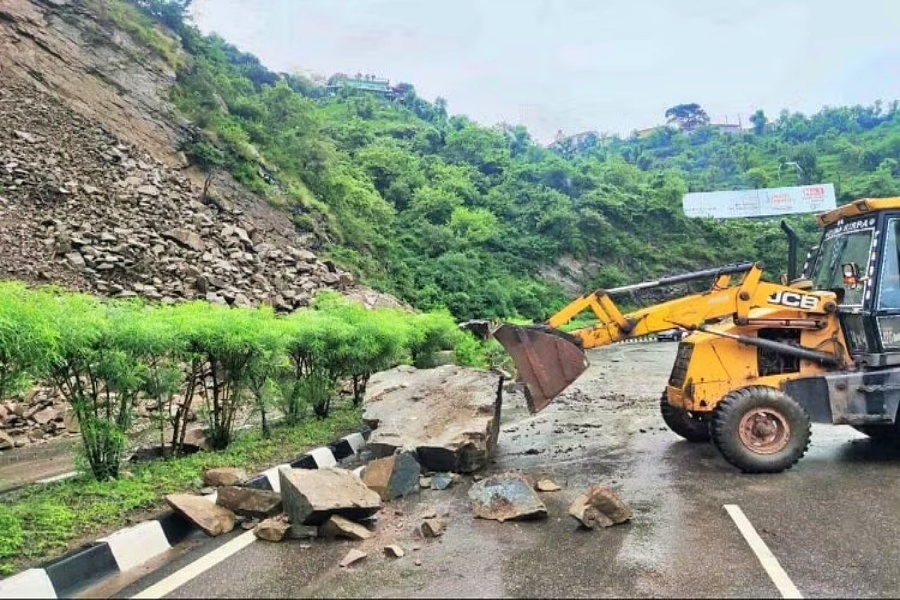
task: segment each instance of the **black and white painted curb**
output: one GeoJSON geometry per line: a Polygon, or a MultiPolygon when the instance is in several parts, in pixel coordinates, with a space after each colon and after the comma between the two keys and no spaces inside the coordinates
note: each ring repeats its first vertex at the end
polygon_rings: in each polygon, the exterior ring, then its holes
{"type": "MultiPolygon", "coordinates": [[[[121,573],[141,565],[169,550],[196,530],[195,526],[177,513],[171,512],[158,519],[147,521],[115,532],[88,545],[46,563],[40,567],[30,569],[0,581],[0,599],[27,598],[67,598],[121,573]]],[[[280,492],[279,469],[286,467],[305,469],[315,469],[339,466],[343,461],[359,455],[365,447],[371,430],[365,430],[345,436],[327,445],[313,449],[290,462],[278,465],[260,473],[243,484],[246,487],[280,492]]],[[[216,502],[216,492],[203,497],[212,502],[216,502]]],[[[361,467],[354,472],[360,475],[361,467]]]]}

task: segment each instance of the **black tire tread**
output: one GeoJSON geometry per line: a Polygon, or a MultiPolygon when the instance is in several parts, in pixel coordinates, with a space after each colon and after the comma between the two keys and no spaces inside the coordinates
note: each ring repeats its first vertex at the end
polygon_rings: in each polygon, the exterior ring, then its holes
{"type": "Polygon", "coordinates": [[[780,390],[766,386],[748,386],[728,393],[720,401],[715,410],[710,428],[713,442],[727,461],[746,473],[778,473],[789,469],[801,459],[808,450],[811,434],[811,426],[809,417],[805,409],[792,398],[780,390]],[[741,440],[731,433],[730,425],[737,419],[738,423],[744,411],[760,404],[767,404],[775,406],[787,413],[786,417],[791,420],[792,437],[800,433],[800,445],[777,460],[752,454],[744,450],[741,440]],[[790,418],[793,412],[795,419],[790,418]]]}
{"type": "Polygon", "coordinates": [[[660,398],[660,413],[666,425],[675,433],[691,443],[700,443],[709,442],[711,438],[710,431],[708,423],[693,418],[684,410],[674,406],[668,402],[665,390],[660,398]]]}

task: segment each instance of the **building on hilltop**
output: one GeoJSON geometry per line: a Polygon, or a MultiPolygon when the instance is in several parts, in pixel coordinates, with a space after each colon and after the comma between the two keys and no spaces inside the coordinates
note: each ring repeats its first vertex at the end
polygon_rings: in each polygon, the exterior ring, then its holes
{"type": "Polygon", "coordinates": [[[390,81],[386,78],[379,78],[373,75],[364,75],[359,73],[353,77],[338,73],[329,78],[326,85],[326,91],[330,94],[335,94],[342,89],[351,89],[373,94],[391,100],[395,98],[398,94],[398,90],[390,86],[390,81]]]}

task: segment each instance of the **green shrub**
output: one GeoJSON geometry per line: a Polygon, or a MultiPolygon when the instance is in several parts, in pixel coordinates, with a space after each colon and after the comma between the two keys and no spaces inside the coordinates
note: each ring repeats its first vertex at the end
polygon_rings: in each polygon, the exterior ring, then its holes
{"type": "Polygon", "coordinates": [[[407,319],[407,338],[406,345],[413,365],[418,368],[430,368],[436,366],[436,352],[443,350],[450,350],[461,338],[463,333],[459,328],[449,312],[433,312],[410,315],[407,319]]]}
{"type": "Polygon", "coordinates": [[[47,321],[47,314],[23,285],[16,283],[0,283],[0,399],[6,398],[27,388],[32,381],[45,376],[56,351],[57,338],[54,330],[47,321]]]}
{"type": "Polygon", "coordinates": [[[78,294],[58,294],[50,292],[40,295],[42,305],[59,338],[58,350],[51,367],[51,377],[71,405],[78,420],[85,454],[93,474],[99,480],[117,477],[136,398],[141,384],[142,364],[131,350],[142,342],[133,339],[132,321],[139,317],[139,307],[123,303],[105,305],[93,298],[78,294]]]}

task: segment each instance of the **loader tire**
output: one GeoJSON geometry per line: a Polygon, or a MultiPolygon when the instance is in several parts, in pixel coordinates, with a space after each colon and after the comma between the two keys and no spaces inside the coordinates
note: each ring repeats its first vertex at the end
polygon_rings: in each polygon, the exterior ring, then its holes
{"type": "Polygon", "coordinates": [[[695,443],[710,442],[710,432],[708,423],[692,417],[688,412],[669,403],[665,392],[663,392],[660,402],[660,410],[662,418],[668,427],[674,432],[689,442],[695,443]]]}
{"type": "Polygon", "coordinates": [[[803,457],[809,446],[811,431],[810,419],[804,408],[792,398],[780,390],[764,386],[750,386],[729,392],[719,403],[714,412],[711,428],[713,442],[728,462],[746,473],[778,473],[790,468],[803,457]]]}

